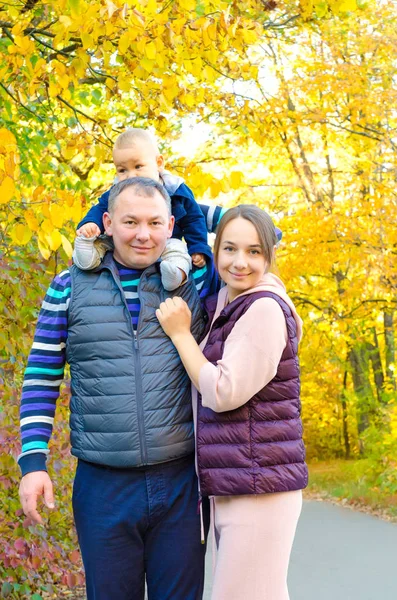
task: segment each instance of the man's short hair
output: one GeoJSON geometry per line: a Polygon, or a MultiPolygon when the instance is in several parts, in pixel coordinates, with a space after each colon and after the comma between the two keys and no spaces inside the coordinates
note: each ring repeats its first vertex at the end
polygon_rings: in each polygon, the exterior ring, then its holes
{"type": "Polygon", "coordinates": [[[127,188],[133,188],[136,194],[147,198],[153,198],[157,192],[162,196],[165,202],[169,216],[171,216],[171,199],[165,187],[160,183],[152,179],[143,177],[133,177],[119,182],[112,187],[109,195],[108,204],[108,213],[113,214],[118,196],[127,188]]]}

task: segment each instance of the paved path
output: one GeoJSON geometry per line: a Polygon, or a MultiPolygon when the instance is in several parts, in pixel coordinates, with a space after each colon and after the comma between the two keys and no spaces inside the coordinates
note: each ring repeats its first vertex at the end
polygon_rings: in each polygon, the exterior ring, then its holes
{"type": "MultiPolygon", "coordinates": [[[[289,573],[289,590],[291,600],[397,600],[397,524],[388,523],[374,517],[324,502],[305,501],[294,544],[289,573]]],[[[206,588],[203,600],[210,600],[211,576],[211,554],[210,549],[207,555],[207,569],[206,588]]]]}

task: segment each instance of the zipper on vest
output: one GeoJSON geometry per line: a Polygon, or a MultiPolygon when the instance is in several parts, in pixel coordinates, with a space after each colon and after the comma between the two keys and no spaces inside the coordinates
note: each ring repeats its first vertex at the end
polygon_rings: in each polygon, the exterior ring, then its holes
{"type": "MultiPolygon", "coordinates": [[[[134,343],[136,360],[135,361],[135,375],[136,397],[138,420],[139,435],[141,448],[141,453],[143,464],[147,464],[148,460],[147,447],[145,433],[143,399],[142,385],[141,368],[141,360],[139,346],[139,341],[138,332],[141,319],[141,310],[140,310],[138,318],[137,328],[134,331],[134,343]]],[[[144,272],[140,278],[138,286],[138,296],[140,297],[141,281],[145,276],[144,272]]],[[[141,309],[143,308],[142,302],[141,304],[141,309]]]]}
{"type": "MultiPolygon", "coordinates": [[[[137,330],[134,329],[132,325],[130,313],[123,289],[118,278],[114,277],[113,271],[109,268],[110,271],[120,291],[122,300],[126,308],[128,316],[128,322],[132,337],[135,359],[134,363],[135,379],[135,395],[137,410],[139,437],[141,456],[141,461],[142,465],[146,465],[148,461],[146,440],[145,436],[144,419],[143,400],[141,374],[141,365],[138,336],[138,327],[139,329],[140,315],[138,319],[137,330]]],[[[138,294],[139,296],[141,280],[144,274],[142,274],[138,286],[138,294]]]]}
{"type": "Polygon", "coordinates": [[[136,401],[138,420],[139,435],[141,450],[141,455],[143,464],[147,464],[148,461],[144,422],[143,396],[142,389],[141,366],[141,362],[138,339],[137,333],[135,333],[134,341],[135,355],[135,377],[136,401]]]}

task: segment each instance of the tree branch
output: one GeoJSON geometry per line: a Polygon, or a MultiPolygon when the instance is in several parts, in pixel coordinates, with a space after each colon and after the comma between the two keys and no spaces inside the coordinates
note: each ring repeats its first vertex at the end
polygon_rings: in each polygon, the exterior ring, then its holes
{"type": "Polygon", "coordinates": [[[14,95],[10,92],[6,86],[0,82],[0,87],[19,105],[25,110],[35,117],[35,118],[40,120],[40,121],[44,122],[44,119],[39,115],[30,109],[26,106],[14,95]]]}

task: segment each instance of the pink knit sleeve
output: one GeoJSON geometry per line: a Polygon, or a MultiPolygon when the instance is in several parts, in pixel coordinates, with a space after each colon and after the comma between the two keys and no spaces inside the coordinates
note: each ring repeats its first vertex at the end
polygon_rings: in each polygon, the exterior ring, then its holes
{"type": "Polygon", "coordinates": [[[223,357],[215,366],[208,362],[200,369],[199,382],[203,405],[217,412],[221,412],[234,409],[246,403],[249,399],[266,385],[275,376],[282,354],[287,342],[287,332],[285,318],[281,308],[277,302],[270,298],[262,298],[255,301],[241,318],[237,322],[225,343],[223,357]]]}

